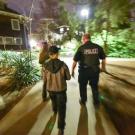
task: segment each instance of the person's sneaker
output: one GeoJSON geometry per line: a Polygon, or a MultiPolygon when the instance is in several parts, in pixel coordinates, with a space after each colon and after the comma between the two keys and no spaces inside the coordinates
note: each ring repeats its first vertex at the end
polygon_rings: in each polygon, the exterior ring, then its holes
{"type": "Polygon", "coordinates": [[[57,110],[53,110],[54,114],[57,114],[57,110]]]}
{"type": "Polygon", "coordinates": [[[81,100],[81,98],[79,101],[80,105],[84,105],[85,107],[86,103],[86,102],[81,100]]]}
{"type": "Polygon", "coordinates": [[[47,101],[51,98],[49,97],[44,97],[43,100],[43,102],[47,101]]]}
{"type": "Polygon", "coordinates": [[[59,129],[58,134],[59,135],[64,135],[64,130],[63,129],[59,129]]]}
{"type": "Polygon", "coordinates": [[[58,107],[54,106],[53,105],[52,110],[54,113],[55,114],[57,114],[58,110],[57,112],[57,108],[58,107]]]}

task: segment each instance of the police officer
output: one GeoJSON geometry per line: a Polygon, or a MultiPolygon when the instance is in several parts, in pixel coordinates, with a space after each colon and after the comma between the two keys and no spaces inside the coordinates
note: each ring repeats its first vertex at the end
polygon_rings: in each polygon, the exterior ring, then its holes
{"type": "Polygon", "coordinates": [[[78,61],[79,67],[79,74],[78,78],[80,94],[80,99],[79,101],[81,105],[85,105],[85,104],[87,100],[87,86],[88,82],[91,87],[93,96],[93,102],[95,106],[95,107],[99,107],[100,102],[99,100],[98,83],[99,79],[99,75],[100,71],[106,71],[106,67],[105,60],[106,57],[102,47],[96,44],[91,42],[90,39],[90,34],[84,34],[82,38],[83,45],[79,47],[77,51],[74,56],[73,61],[71,75],[74,76],[74,71],[78,61]],[[101,64],[101,68],[100,65],[100,59],[102,60],[101,64]]]}

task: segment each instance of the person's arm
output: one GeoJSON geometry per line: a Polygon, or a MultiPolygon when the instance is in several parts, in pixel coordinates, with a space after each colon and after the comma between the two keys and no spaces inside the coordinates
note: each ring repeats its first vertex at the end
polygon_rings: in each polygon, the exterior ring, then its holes
{"type": "Polygon", "coordinates": [[[65,64],[64,68],[65,66],[65,78],[66,80],[70,80],[71,78],[71,77],[68,66],[65,64]]]}
{"type": "Polygon", "coordinates": [[[46,76],[46,71],[45,67],[42,67],[42,70],[43,80],[45,83],[47,79],[46,76]]]}
{"type": "Polygon", "coordinates": [[[46,52],[45,49],[42,49],[39,54],[39,63],[42,64],[44,63],[45,59],[46,52]]]}
{"type": "Polygon", "coordinates": [[[74,71],[76,67],[77,63],[80,59],[81,55],[81,48],[79,47],[76,52],[73,59],[72,67],[71,72],[71,76],[74,77],[74,71]]]}
{"type": "Polygon", "coordinates": [[[43,64],[48,57],[48,44],[44,44],[46,45],[43,45],[41,50],[39,54],[39,63],[42,64],[43,64]]]}
{"type": "Polygon", "coordinates": [[[77,63],[76,61],[73,61],[71,72],[71,76],[74,77],[74,71],[76,67],[77,63]]]}
{"type": "Polygon", "coordinates": [[[102,59],[101,66],[101,72],[106,72],[106,59],[102,59]]]}

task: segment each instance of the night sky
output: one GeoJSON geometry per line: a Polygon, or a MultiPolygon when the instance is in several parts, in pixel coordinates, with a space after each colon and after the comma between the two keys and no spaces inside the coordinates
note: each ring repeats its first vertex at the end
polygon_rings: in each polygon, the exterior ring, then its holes
{"type": "MultiPolygon", "coordinates": [[[[37,27],[37,26],[41,19],[46,18],[55,18],[53,19],[57,18],[58,12],[58,4],[57,0],[34,0],[33,5],[33,7],[32,12],[30,17],[32,18],[33,24],[32,22],[33,28],[37,27]]],[[[26,15],[24,16],[29,16],[32,3],[32,0],[7,0],[7,6],[12,9],[13,9],[21,14],[26,15]]]]}
{"type": "Polygon", "coordinates": [[[27,15],[28,17],[30,9],[32,1],[33,0],[22,0],[24,1],[20,0],[7,0],[7,3],[8,7],[13,9],[24,15],[27,15]]]}
{"type": "MultiPolygon", "coordinates": [[[[32,24],[35,25],[35,24],[37,25],[41,19],[45,18],[49,18],[58,19],[58,15],[60,11],[59,8],[59,0],[34,0],[33,6],[34,5],[31,16],[29,17],[31,17],[33,22],[32,24]]],[[[6,0],[7,2],[7,6],[10,8],[15,10],[21,14],[26,15],[24,16],[29,16],[32,3],[33,0],[6,0]]],[[[85,4],[88,3],[88,0],[80,0],[80,3],[79,2],[78,5],[80,4],[78,7],[79,9],[79,10],[75,9],[76,4],[72,3],[71,0],[67,0],[66,4],[64,5],[67,10],[71,12],[71,11],[76,10],[75,13],[76,11],[79,15],[80,10],[80,6],[83,7],[82,6],[81,4],[85,3],[85,4]]],[[[92,9],[98,0],[91,0],[91,10],[90,12],[91,14],[93,10],[92,9]]],[[[93,14],[89,15],[92,16],[92,15],[93,14]]],[[[33,26],[36,27],[38,26],[33,26]]]]}
{"type": "MultiPolygon", "coordinates": [[[[57,10],[58,6],[57,8],[58,2],[55,0],[34,0],[33,4],[34,6],[32,12],[32,16],[30,17],[33,17],[37,19],[46,17],[53,17],[53,16],[57,10]]],[[[9,7],[15,10],[24,15],[29,16],[30,10],[32,4],[32,0],[7,0],[8,6],[9,7]]]]}
{"type": "MultiPolygon", "coordinates": [[[[57,16],[58,8],[59,8],[58,6],[59,0],[34,0],[34,7],[32,11],[32,17],[37,18],[37,16],[40,17],[51,17],[55,18],[57,16]]],[[[33,0],[7,0],[8,6],[11,8],[16,10],[22,14],[27,15],[25,16],[29,16],[29,14],[32,3],[33,0]]],[[[67,11],[72,11],[72,9],[73,9],[75,5],[71,0],[67,0],[66,5],[65,3],[65,8],[69,10],[67,11]]],[[[84,4],[89,3],[88,0],[80,0],[80,3],[77,4],[84,4]]],[[[91,0],[91,5],[93,5],[98,1],[100,0],[91,0]]]]}

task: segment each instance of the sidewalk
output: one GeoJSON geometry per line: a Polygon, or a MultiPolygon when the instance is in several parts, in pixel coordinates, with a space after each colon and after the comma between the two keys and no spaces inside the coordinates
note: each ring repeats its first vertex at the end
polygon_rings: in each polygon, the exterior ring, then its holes
{"type": "MultiPolygon", "coordinates": [[[[57,135],[58,130],[57,129],[57,117],[51,115],[53,114],[51,108],[51,102],[49,101],[45,103],[42,102],[41,93],[42,85],[42,81],[38,82],[16,106],[0,121],[0,135],[53,135],[57,135]]],[[[111,122],[109,118],[105,112],[103,107],[101,107],[99,111],[95,115],[95,110],[92,103],[91,91],[89,89],[88,92],[88,100],[86,108],[81,108],[78,101],[79,98],[78,87],[76,80],[72,79],[72,80],[68,82],[68,89],[67,93],[68,95],[67,108],[66,127],[65,131],[65,135],[118,135],[118,134],[111,122]]]]}

